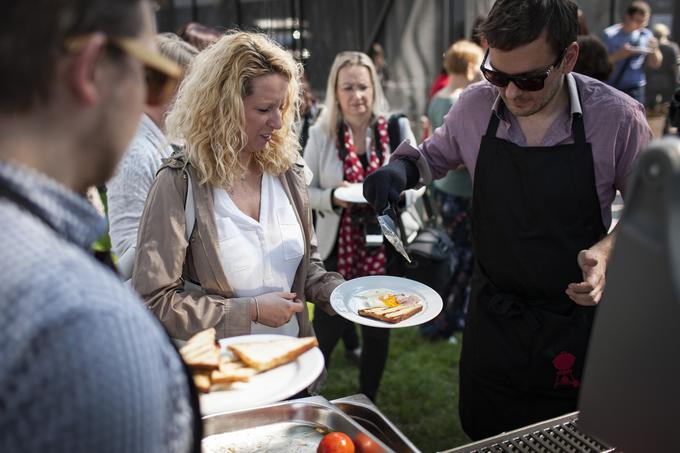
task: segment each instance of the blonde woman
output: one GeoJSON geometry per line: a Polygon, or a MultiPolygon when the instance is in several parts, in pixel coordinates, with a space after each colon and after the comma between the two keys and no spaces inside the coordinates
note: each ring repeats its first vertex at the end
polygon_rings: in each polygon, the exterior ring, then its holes
{"type": "Polygon", "coordinates": [[[233,31],[198,55],[180,88],[177,99],[167,119],[170,137],[185,142],[185,151],[174,155],[159,173],[149,195],[140,227],[133,285],[173,338],[184,339],[205,328],[216,327],[219,338],[254,333],[274,333],[296,336],[314,335],[303,300],[313,301],[332,314],[328,301],[332,290],[343,281],[340,275],[326,272],[317,254],[307,190],[309,175],[299,154],[295,127],[299,101],[299,66],[287,52],[263,35],[233,31]],[[195,227],[186,240],[185,198],[192,195],[195,205],[195,227]],[[193,190],[188,193],[184,169],[189,172],[193,190]],[[198,288],[190,289],[184,282],[193,282],[198,288]]]}
{"type": "MultiPolygon", "coordinates": [[[[319,234],[319,249],[328,269],[336,270],[347,279],[369,275],[382,275],[386,273],[387,258],[383,244],[366,245],[366,233],[381,235],[375,211],[366,204],[353,204],[339,199],[334,195],[337,188],[350,183],[358,183],[389,160],[390,153],[397,143],[390,143],[390,125],[396,142],[406,139],[416,143],[407,118],[390,117],[387,113],[388,109],[373,62],[366,54],[350,51],[336,55],[328,80],[324,110],[316,124],[310,130],[310,136],[304,151],[304,157],[314,176],[310,188],[311,205],[317,212],[316,229],[319,234]]],[[[388,354],[389,330],[362,326],[363,346],[360,362],[360,391],[375,400],[388,354]]],[[[314,318],[315,330],[328,367],[330,356],[340,337],[355,326],[343,318],[329,316],[317,309],[314,318]]],[[[406,203],[411,203],[414,195],[409,192],[406,203]]]]}
{"type": "MultiPolygon", "coordinates": [[[[172,148],[165,134],[165,116],[171,107],[177,87],[177,83],[167,84],[159,77],[149,73],[146,78],[149,90],[142,117],[136,134],[119,165],[114,176],[107,184],[108,211],[112,248],[119,258],[118,264],[120,271],[126,279],[130,279],[134,260],[138,228],[147,196],[157,172],[161,166],[163,158],[169,157],[172,153],[172,148]]],[[[172,33],[164,33],[155,36],[154,40],[162,54],[175,62],[186,71],[198,50],[172,33]]]]}

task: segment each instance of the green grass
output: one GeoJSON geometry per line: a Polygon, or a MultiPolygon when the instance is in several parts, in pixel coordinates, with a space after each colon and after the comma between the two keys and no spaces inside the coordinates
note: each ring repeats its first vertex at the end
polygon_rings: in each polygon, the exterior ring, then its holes
{"type": "MultiPolygon", "coordinates": [[[[394,329],[391,334],[389,357],[377,399],[377,404],[380,409],[414,444],[425,453],[445,450],[470,442],[460,427],[457,408],[458,400],[458,368],[460,349],[460,334],[457,335],[459,344],[453,345],[445,341],[432,342],[424,339],[415,328],[394,329]]],[[[343,346],[340,341],[333,354],[327,381],[321,394],[329,400],[358,393],[358,368],[345,359],[343,346]]]]}
{"type": "MultiPolygon", "coordinates": [[[[92,248],[97,251],[111,251],[111,242],[110,237],[107,231],[103,236],[93,243],[92,248]]],[[[103,205],[106,213],[108,213],[108,207],[107,198],[105,193],[100,191],[99,195],[103,205]]],[[[114,259],[114,262],[117,262],[117,259],[114,259]]]]}

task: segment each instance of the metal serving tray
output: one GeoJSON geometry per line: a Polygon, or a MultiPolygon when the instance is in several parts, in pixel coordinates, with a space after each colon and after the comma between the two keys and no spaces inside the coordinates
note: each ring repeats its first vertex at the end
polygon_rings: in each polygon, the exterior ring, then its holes
{"type": "Polygon", "coordinates": [[[203,452],[208,453],[250,453],[285,452],[314,453],[324,435],[332,431],[340,431],[353,438],[359,433],[365,434],[386,452],[394,452],[388,446],[323,397],[316,396],[283,402],[247,410],[230,412],[203,417],[204,427],[203,452]]]}
{"type": "Polygon", "coordinates": [[[399,453],[420,453],[420,451],[364,394],[358,394],[333,400],[332,399],[331,403],[381,440],[389,447],[393,450],[399,453]]]}

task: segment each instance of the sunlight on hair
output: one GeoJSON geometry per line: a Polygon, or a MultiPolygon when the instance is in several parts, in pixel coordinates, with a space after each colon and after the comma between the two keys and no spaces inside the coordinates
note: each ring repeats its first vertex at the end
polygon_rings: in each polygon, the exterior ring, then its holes
{"type": "Polygon", "coordinates": [[[236,31],[228,34],[197,55],[180,87],[176,101],[168,115],[166,123],[169,137],[186,144],[188,160],[198,171],[201,183],[209,183],[215,187],[230,188],[236,180],[245,176],[246,170],[239,161],[239,154],[248,144],[243,121],[245,117],[243,100],[254,79],[261,76],[278,73],[289,80],[287,96],[283,108],[281,129],[274,131],[272,138],[264,149],[254,154],[254,159],[263,171],[278,176],[290,167],[299,154],[299,145],[296,128],[300,95],[300,82],[301,67],[286,50],[262,34],[236,31]]]}

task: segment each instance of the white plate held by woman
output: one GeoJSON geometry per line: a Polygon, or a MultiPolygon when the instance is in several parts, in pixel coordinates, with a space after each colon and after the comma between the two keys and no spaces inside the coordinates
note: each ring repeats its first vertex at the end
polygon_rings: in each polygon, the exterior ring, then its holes
{"type": "Polygon", "coordinates": [[[364,204],[368,202],[363,195],[363,183],[352,183],[348,185],[336,188],[333,194],[337,198],[342,201],[359,204],[363,203],[364,204]]]}
{"type": "Polygon", "coordinates": [[[338,286],[331,295],[330,302],[334,310],[341,316],[355,323],[374,327],[389,328],[397,328],[408,327],[422,324],[434,318],[442,310],[443,304],[441,296],[433,289],[419,282],[399,277],[387,276],[368,276],[350,280],[338,286]],[[385,292],[395,294],[414,295],[420,297],[423,309],[411,317],[394,324],[358,315],[358,310],[381,305],[380,295],[385,292]]]}
{"type": "MultiPolygon", "coordinates": [[[[317,346],[298,356],[296,360],[253,376],[249,382],[238,382],[223,390],[216,390],[209,393],[200,395],[200,407],[202,415],[209,415],[217,413],[245,409],[281,401],[298,393],[309,386],[322,372],[324,364],[323,356],[317,346]]],[[[227,338],[219,340],[223,355],[232,353],[226,349],[228,344],[280,340],[288,337],[282,335],[260,334],[258,335],[247,335],[227,338]]]]}

